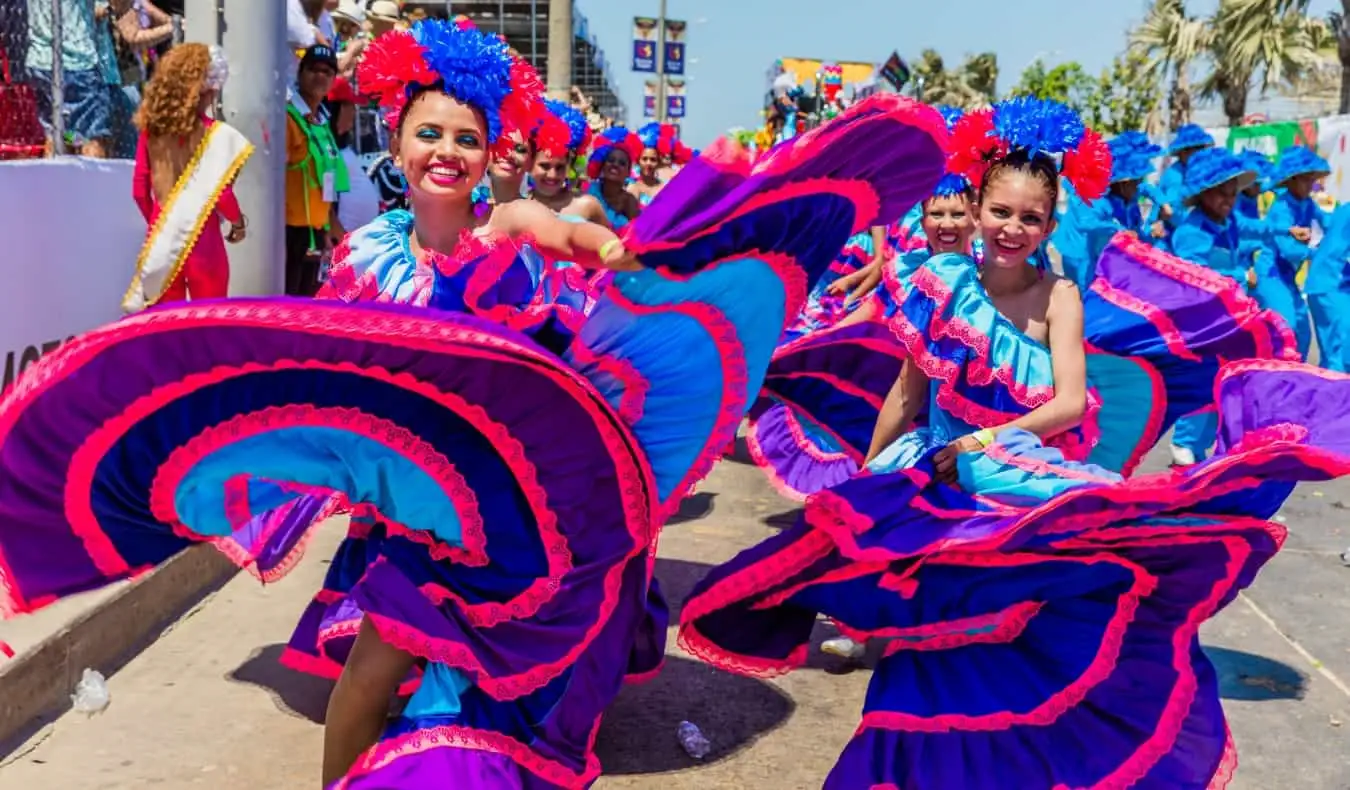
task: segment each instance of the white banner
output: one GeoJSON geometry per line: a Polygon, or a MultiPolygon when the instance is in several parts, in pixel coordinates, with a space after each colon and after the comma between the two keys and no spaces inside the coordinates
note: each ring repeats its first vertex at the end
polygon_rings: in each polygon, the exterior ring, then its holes
{"type": "Polygon", "coordinates": [[[52,351],[73,336],[121,317],[120,299],[134,272],[136,259],[146,232],[146,224],[131,198],[132,162],[65,158],[0,163],[0,273],[6,285],[0,292],[0,351],[4,356],[0,390],[8,387],[17,375],[43,355],[52,351]]]}
{"type": "Polygon", "coordinates": [[[1325,182],[1325,189],[1334,196],[1339,203],[1350,202],[1350,116],[1342,115],[1320,119],[1318,123],[1318,152],[1329,161],[1333,174],[1325,182]]]}

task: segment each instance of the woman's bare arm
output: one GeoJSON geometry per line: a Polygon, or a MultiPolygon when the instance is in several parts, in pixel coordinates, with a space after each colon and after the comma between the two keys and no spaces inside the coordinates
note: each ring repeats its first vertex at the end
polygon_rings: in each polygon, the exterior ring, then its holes
{"type": "Polygon", "coordinates": [[[1074,427],[1080,423],[1086,408],[1086,355],[1084,347],[1083,307],[1077,286],[1066,280],[1055,283],[1047,312],[1048,332],[1054,387],[1054,394],[1051,400],[1021,417],[993,430],[1014,427],[1029,431],[1044,439],[1074,427]]]}
{"type": "Polygon", "coordinates": [[[513,238],[529,236],[540,250],[546,254],[590,268],[604,267],[619,270],[632,270],[638,268],[632,256],[626,253],[617,236],[611,230],[589,222],[575,223],[562,220],[538,202],[521,200],[500,206],[493,213],[492,224],[513,238]],[[608,245],[603,256],[600,251],[608,245]]]}
{"type": "Polygon", "coordinates": [[[903,365],[900,373],[882,405],[869,449],[864,464],[869,463],[910,428],[918,415],[928,394],[929,378],[908,359],[903,365]]]}

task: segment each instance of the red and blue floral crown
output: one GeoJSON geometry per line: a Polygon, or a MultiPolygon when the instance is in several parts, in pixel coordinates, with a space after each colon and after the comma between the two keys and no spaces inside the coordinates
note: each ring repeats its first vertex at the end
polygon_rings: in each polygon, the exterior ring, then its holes
{"type": "Polygon", "coordinates": [[[629,156],[631,162],[636,162],[640,156],[644,147],[641,139],[626,127],[613,127],[601,133],[594,139],[587,166],[587,177],[592,180],[598,179],[603,162],[610,152],[617,147],[625,151],[629,156]]]}
{"type": "Polygon", "coordinates": [[[392,31],[377,38],[366,51],[357,75],[363,92],[376,97],[391,128],[397,128],[411,97],[424,90],[437,89],[482,113],[486,121],[488,142],[495,147],[514,131],[527,140],[541,118],[543,85],[536,71],[523,59],[511,52],[500,37],[479,31],[464,21],[449,22],[433,18],[417,22],[409,31],[392,31]]]}
{"type": "Polygon", "coordinates": [[[992,108],[968,113],[956,123],[952,130],[948,171],[965,175],[976,188],[980,188],[988,171],[993,164],[1019,152],[1031,158],[1044,154],[1057,161],[1060,176],[1071,184],[1078,195],[1086,201],[1096,200],[1106,193],[1111,179],[1112,158],[1110,150],[1099,134],[1087,127],[1074,111],[1061,103],[1028,97],[1022,97],[998,103],[992,108]]]}
{"type": "Polygon", "coordinates": [[[576,152],[586,149],[590,145],[591,131],[583,113],[565,102],[553,99],[545,99],[543,104],[545,112],[542,122],[535,132],[535,147],[539,153],[555,158],[568,158],[576,152]]]}

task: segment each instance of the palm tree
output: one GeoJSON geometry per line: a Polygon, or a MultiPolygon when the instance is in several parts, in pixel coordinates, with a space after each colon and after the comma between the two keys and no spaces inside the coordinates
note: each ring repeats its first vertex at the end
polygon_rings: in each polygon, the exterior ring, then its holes
{"type": "Polygon", "coordinates": [[[1344,114],[1350,114],[1350,0],[1341,0],[1342,12],[1332,12],[1330,19],[1330,27],[1336,36],[1341,75],[1340,82],[1340,100],[1339,113],[1344,114]]]}
{"type": "Polygon", "coordinates": [[[1190,122],[1192,101],[1189,74],[1190,67],[1207,48],[1209,40],[1209,31],[1204,21],[1186,14],[1185,0],[1154,0],[1143,23],[1130,34],[1129,52],[1145,56],[1150,75],[1155,79],[1162,79],[1170,73],[1171,84],[1168,98],[1170,127],[1173,131],[1190,122]]]}
{"type": "Polygon", "coordinates": [[[1200,87],[1206,97],[1221,98],[1230,125],[1240,125],[1245,116],[1250,92],[1258,81],[1262,93],[1295,83],[1316,70],[1325,60],[1322,50],[1329,42],[1327,23],[1307,14],[1311,0],[1222,0],[1213,20],[1210,44],[1215,69],[1200,87]]]}
{"type": "Polygon", "coordinates": [[[997,58],[992,52],[967,57],[966,61],[956,70],[948,70],[941,55],[932,49],[925,49],[920,55],[912,70],[918,98],[933,105],[949,105],[966,109],[972,109],[987,106],[996,99],[996,86],[998,75],[997,58]]]}

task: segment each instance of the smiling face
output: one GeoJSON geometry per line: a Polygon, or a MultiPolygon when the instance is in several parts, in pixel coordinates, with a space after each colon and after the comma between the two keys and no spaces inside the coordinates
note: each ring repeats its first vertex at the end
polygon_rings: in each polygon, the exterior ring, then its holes
{"type": "Polygon", "coordinates": [[[605,157],[601,171],[601,177],[604,181],[621,186],[625,183],[631,170],[631,160],[627,152],[617,146],[610,149],[605,157]]]}
{"type": "Polygon", "coordinates": [[[1225,183],[1201,192],[1197,199],[1197,203],[1202,211],[1211,219],[1219,223],[1226,222],[1232,212],[1238,192],[1238,179],[1233,179],[1225,183]]]}
{"type": "Polygon", "coordinates": [[[485,119],[478,111],[439,91],[428,90],[414,98],[406,110],[397,136],[390,145],[396,164],[404,174],[413,198],[437,200],[470,200],[472,190],[481,180],[489,162],[485,119]]]}
{"type": "Polygon", "coordinates": [[[546,198],[554,197],[566,188],[569,159],[554,156],[541,152],[534,157],[534,165],[531,171],[531,176],[534,182],[536,193],[546,198]]]}
{"type": "Polygon", "coordinates": [[[1056,196],[1047,182],[1048,174],[1029,169],[1005,167],[990,171],[979,208],[979,223],[985,247],[985,264],[1003,268],[1022,266],[1045,240],[1054,228],[1054,208],[1056,196]]]}
{"type": "Polygon", "coordinates": [[[497,178],[510,180],[522,177],[531,167],[531,149],[518,131],[512,131],[507,137],[509,144],[505,152],[493,154],[490,174],[497,178]]]}
{"type": "Polygon", "coordinates": [[[929,243],[929,247],[934,254],[949,253],[964,253],[968,251],[970,239],[975,229],[975,222],[969,197],[965,192],[956,195],[931,197],[925,204],[921,224],[929,243]]]}
{"type": "Polygon", "coordinates": [[[662,164],[660,155],[655,149],[647,148],[642,151],[638,164],[641,174],[645,177],[653,177],[662,164]]]}

